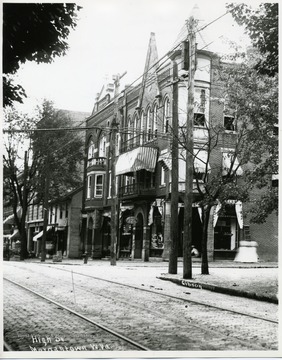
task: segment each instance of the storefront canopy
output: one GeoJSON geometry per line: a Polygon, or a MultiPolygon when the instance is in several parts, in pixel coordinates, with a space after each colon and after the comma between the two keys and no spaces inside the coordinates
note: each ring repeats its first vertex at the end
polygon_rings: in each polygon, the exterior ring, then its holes
{"type": "MultiPolygon", "coordinates": [[[[38,233],[38,234],[33,237],[33,241],[36,241],[40,239],[43,235],[43,229],[42,231],[38,233]]],[[[52,226],[47,226],[47,231],[48,231],[52,229],[52,226]]]]}
{"type": "Polygon", "coordinates": [[[128,152],[121,154],[118,159],[116,165],[116,175],[120,175],[134,172],[143,169],[154,173],[155,169],[157,156],[157,149],[149,147],[139,147],[128,152]]]}
{"type": "Polygon", "coordinates": [[[232,166],[232,170],[231,167],[231,165],[233,158],[234,155],[232,153],[228,152],[229,153],[223,153],[222,156],[222,174],[223,176],[227,175],[230,170],[231,169],[231,172],[232,174],[235,170],[236,174],[236,175],[241,176],[243,175],[243,171],[241,167],[240,165],[239,167],[239,162],[236,156],[232,166]]]}

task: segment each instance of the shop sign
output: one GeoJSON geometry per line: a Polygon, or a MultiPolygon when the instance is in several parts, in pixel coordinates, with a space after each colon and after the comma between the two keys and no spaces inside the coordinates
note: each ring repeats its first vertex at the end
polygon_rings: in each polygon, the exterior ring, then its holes
{"type": "Polygon", "coordinates": [[[137,219],[135,217],[131,216],[132,217],[127,217],[126,219],[126,223],[131,225],[135,225],[137,223],[137,219]]]}

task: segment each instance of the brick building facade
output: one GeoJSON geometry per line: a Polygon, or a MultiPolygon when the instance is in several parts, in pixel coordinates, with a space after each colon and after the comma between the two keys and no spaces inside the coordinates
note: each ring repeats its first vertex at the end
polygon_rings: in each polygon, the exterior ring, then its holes
{"type": "MultiPolygon", "coordinates": [[[[143,79],[139,85],[126,87],[120,92],[117,78],[113,84],[109,84],[97,98],[92,114],[87,121],[88,130],[86,136],[86,155],[82,214],[81,251],[86,251],[94,258],[103,258],[110,255],[111,233],[111,195],[112,141],[111,136],[113,119],[116,118],[119,125],[116,141],[116,191],[118,200],[117,243],[118,258],[141,259],[146,262],[151,258],[168,259],[170,247],[171,211],[171,151],[173,106],[177,105],[179,129],[185,127],[187,112],[187,83],[182,67],[183,60],[181,49],[176,47],[169,55],[168,60],[163,65],[159,65],[158,60],[155,35],[151,33],[143,79]],[[173,83],[177,81],[178,99],[173,98],[173,83]],[[177,69],[177,77],[173,72],[173,67],[177,69]]],[[[228,154],[236,145],[236,126],[233,116],[225,111],[225,106],[219,84],[216,80],[216,74],[218,67],[218,58],[213,52],[205,50],[197,50],[197,69],[195,74],[194,107],[194,150],[195,158],[194,163],[198,177],[203,173],[220,167],[223,175],[228,162],[228,154]],[[208,134],[205,125],[212,121],[222,122],[223,130],[216,149],[209,158],[204,145],[208,134]]],[[[224,215],[217,211],[216,205],[212,210],[208,230],[208,256],[210,260],[223,259],[234,259],[241,240],[247,238],[258,242],[258,253],[261,260],[277,261],[277,231],[278,221],[275,215],[270,216],[267,223],[262,225],[249,225],[247,217],[243,217],[245,204],[231,200],[224,215]],[[267,231],[269,223],[272,227],[267,243],[264,235],[267,231]]],[[[179,178],[178,185],[179,197],[178,212],[179,243],[178,256],[182,256],[184,212],[183,206],[185,189],[185,160],[179,148],[179,178]]],[[[197,205],[197,189],[194,185],[193,194],[193,225],[192,244],[199,249],[202,229],[201,213],[197,205]]],[[[236,169],[238,177],[244,172],[241,166],[236,169]]]]}

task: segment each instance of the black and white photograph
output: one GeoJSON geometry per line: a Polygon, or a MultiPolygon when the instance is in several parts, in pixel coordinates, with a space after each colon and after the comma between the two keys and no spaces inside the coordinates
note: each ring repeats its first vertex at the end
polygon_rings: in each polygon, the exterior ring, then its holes
{"type": "Polygon", "coordinates": [[[75,2],[1,1],[2,31],[2,200],[2,314],[1,358],[82,358],[231,358],[282,358],[281,345],[279,295],[279,184],[279,124],[278,35],[279,29],[278,2],[245,1],[239,2],[196,0],[83,0],[75,2]]]}

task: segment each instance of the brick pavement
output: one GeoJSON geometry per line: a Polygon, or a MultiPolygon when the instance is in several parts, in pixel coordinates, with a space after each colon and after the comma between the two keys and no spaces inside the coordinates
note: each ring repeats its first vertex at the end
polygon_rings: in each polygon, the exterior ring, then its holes
{"type": "MultiPolygon", "coordinates": [[[[172,306],[169,301],[163,308],[159,308],[158,322],[154,323],[152,317],[147,328],[141,332],[154,348],[167,345],[176,349],[190,350],[241,349],[243,345],[235,344],[231,337],[226,340],[226,334],[238,333],[241,338],[251,340],[246,344],[246,349],[259,342],[262,347],[275,349],[275,336],[270,327],[268,330],[263,326],[253,324],[248,325],[237,316],[228,323],[224,323],[224,318],[216,313],[208,313],[206,309],[201,312],[199,306],[193,311],[193,306],[189,306],[186,311],[183,307],[172,306]],[[188,316],[187,321],[201,326],[207,322],[209,330],[213,327],[216,333],[218,327],[226,330],[225,337],[221,333],[211,336],[210,331],[204,332],[199,328],[195,327],[188,337],[193,340],[188,347],[187,342],[187,326],[181,329],[180,322],[188,316]],[[174,319],[180,319],[177,324],[171,325],[163,314],[166,314],[168,307],[174,319]],[[159,339],[155,338],[153,344],[150,335],[161,330],[159,339]],[[173,339],[169,334],[177,327],[178,331],[173,339]],[[167,341],[163,340],[167,334],[167,341]],[[254,334],[250,329],[255,329],[254,334]]],[[[121,279],[121,275],[127,282],[131,279],[132,283],[157,288],[153,284],[159,284],[160,280],[155,278],[153,283],[151,277],[161,270],[159,267],[133,267],[128,264],[110,268],[107,263],[94,263],[83,266],[64,265],[38,264],[16,264],[23,267],[16,270],[13,263],[8,264],[6,271],[15,276],[23,276],[23,268],[30,269],[30,275],[24,277],[26,282],[30,283],[32,277],[39,292],[39,287],[60,296],[63,292],[66,296],[65,301],[69,303],[73,301],[73,295],[71,291],[70,272],[55,270],[59,268],[72,269],[74,271],[84,271],[90,275],[108,275],[111,280],[121,279]],[[61,285],[58,291],[48,285],[48,277],[54,280],[60,278],[61,285]],[[46,278],[41,274],[49,274],[46,278]],[[8,271],[10,266],[13,271],[8,271]],[[150,283],[146,282],[150,279],[150,283]]],[[[109,294],[109,290],[113,291],[113,286],[105,285],[106,291],[102,295],[108,297],[107,304],[97,300],[97,296],[101,296],[103,291],[97,288],[98,284],[92,284],[92,279],[83,278],[83,283],[88,284],[88,288],[93,290],[93,296],[82,295],[77,301],[81,301],[81,307],[85,307],[88,313],[101,315],[102,320],[114,325],[118,320],[112,314],[123,314],[118,318],[123,318],[122,326],[124,331],[128,331],[136,337],[136,329],[140,329],[146,314],[141,316],[140,309],[132,306],[131,313],[127,312],[126,299],[118,313],[116,307],[114,312],[103,310],[111,306],[112,301],[123,302],[119,296],[120,291],[109,294]],[[135,322],[133,322],[134,315],[137,315],[135,322]]],[[[125,295],[134,302],[141,300],[140,295],[136,296],[134,292],[127,290],[120,296],[125,295]]],[[[144,297],[143,304],[150,310],[159,300],[154,300],[150,306],[144,297]]],[[[253,303],[249,300],[243,300],[244,307],[253,305],[259,307],[264,305],[257,306],[257,302],[253,303]]],[[[173,284],[163,284],[174,291],[173,293],[181,290],[173,284]]],[[[263,311],[270,309],[275,309],[273,304],[267,304],[263,311]]],[[[199,296],[199,290],[194,290],[195,296],[199,296]]],[[[151,312],[147,311],[149,318],[153,316],[151,312]]],[[[75,273],[76,282],[78,282],[78,277],[75,273]]],[[[202,291],[200,296],[204,297],[202,291]]]]}
{"type": "MultiPolygon", "coordinates": [[[[278,264],[265,262],[257,263],[238,263],[231,261],[218,261],[209,263],[210,275],[201,275],[200,264],[199,259],[194,259],[193,264],[193,281],[205,285],[209,285],[206,288],[210,290],[217,291],[232,295],[236,295],[277,303],[278,301],[278,264]]],[[[142,275],[149,269],[148,278],[153,276],[160,277],[171,281],[175,280],[181,283],[182,277],[182,261],[178,262],[178,275],[167,274],[168,268],[168,263],[160,260],[147,262],[137,261],[129,261],[119,260],[116,267],[109,267],[109,261],[93,260],[89,259],[88,263],[84,265],[83,260],[71,259],[63,259],[63,263],[58,263],[58,266],[76,265],[81,268],[92,266],[96,268],[105,267],[108,273],[115,275],[115,269],[118,269],[120,278],[124,278],[125,274],[120,269],[127,268],[134,269],[135,273],[142,270],[142,275]]],[[[37,262],[41,261],[37,259],[25,261],[37,262]]],[[[52,260],[47,260],[46,264],[53,264],[52,260]]]]}
{"type": "Polygon", "coordinates": [[[72,315],[67,311],[57,307],[55,304],[45,302],[46,301],[15,285],[5,281],[4,284],[3,304],[4,320],[4,340],[12,347],[13,351],[91,351],[115,351],[135,350],[137,349],[121,340],[120,340],[98,328],[72,315]]]}

